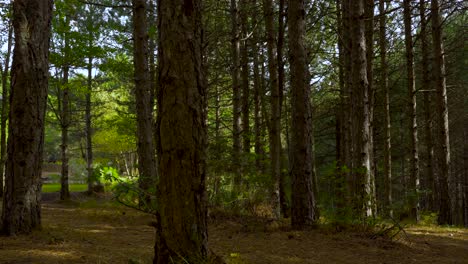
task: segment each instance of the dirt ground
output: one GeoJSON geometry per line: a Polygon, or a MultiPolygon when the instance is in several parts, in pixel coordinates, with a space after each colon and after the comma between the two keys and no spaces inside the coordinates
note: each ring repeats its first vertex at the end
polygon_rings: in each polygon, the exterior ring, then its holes
{"type": "MultiPolygon", "coordinates": [[[[468,263],[468,229],[432,228],[411,228],[407,229],[408,238],[401,233],[396,240],[372,239],[367,236],[346,232],[337,233],[321,229],[304,232],[293,231],[275,226],[260,220],[223,217],[217,217],[212,215],[210,219],[209,246],[217,254],[223,257],[227,263],[238,264],[249,263],[253,264],[338,263],[468,263]]],[[[0,237],[0,263],[119,263],[151,263],[153,253],[154,231],[150,224],[152,217],[127,208],[93,200],[78,202],[60,203],[48,198],[43,205],[43,229],[28,236],[0,237]]]]}

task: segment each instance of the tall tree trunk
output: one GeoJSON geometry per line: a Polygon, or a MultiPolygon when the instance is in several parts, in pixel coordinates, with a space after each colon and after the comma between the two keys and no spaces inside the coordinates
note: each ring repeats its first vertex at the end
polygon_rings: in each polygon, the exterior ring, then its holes
{"type": "Polygon", "coordinates": [[[391,128],[390,105],[390,93],[388,81],[387,47],[386,27],[387,20],[385,6],[386,0],[379,0],[379,13],[380,17],[379,22],[379,37],[381,73],[381,88],[384,92],[384,96],[385,100],[384,105],[384,114],[385,118],[384,133],[384,190],[384,214],[387,216],[393,217],[392,202],[393,204],[392,193],[392,163],[391,152],[391,128]]]}
{"type": "Polygon", "coordinates": [[[4,171],[6,158],[7,148],[7,138],[6,134],[8,114],[9,102],[9,89],[10,89],[7,85],[7,81],[9,73],[9,67],[12,47],[13,33],[13,28],[11,23],[8,28],[8,32],[7,51],[5,57],[5,64],[2,70],[2,97],[1,120],[0,145],[0,197],[3,197],[4,189],[4,171]]]}
{"type": "MultiPolygon", "coordinates": [[[[435,201],[434,196],[435,188],[434,171],[433,167],[434,161],[434,147],[432,131],[432,123],[433,125],[431,106],[431,93],[427,91],[424,94],[424,114],[425,120],[424,125],[426,150],[425,151],[426,162],[424,180],[426,184],[424,188],[430,190],[426,197],[426,208],[430,210],[435,210],[435,201]]],[[[420,31],[421,51],[422,83],[421,87],[427,88],[431,87],[431,83],[429,75],[429,48],[427,38],[428,31],[427,26],[428,22],[426,16],[425,0],[420,0],[419,6],[421,27],[420,31]]]]}
{"type": "Polygon", "coordinates": [[[270,127],[269,131],[270,139],[271,173],[272,181],[273,183],[271,192],[272,196],[272,203],[274,215],[278,218],[280,217],[281,213],[280,209],[279,186],[281,174],[281,132],[280,99],[280,94],[278,78],[278,70],[277,49],[274,22],[274,12],[272,0],[263,0],[265,22],[267,41],[267,48],[268,66],[270,86],[270,98],[271,110],[270,127]]]}
{"type": "Polygon", "coordinates": [[[133,0],[133,12],[134,56],[134,71],[135,91],[137,115],[137,145],[139,173],[139,187],[145,192],[139,205],[149,206],[146,203],[150,201],[150,193],[148,193],[154,186],[156,182],[156,161],[152,127],[153,127],[152,104],[152,95],[151,86],[149,81],[148,56],[148,30],[146,14],[147,9],[146,4],[146,0],[133,0]]]}
{"type": "MultiPolygon", "coordinates": [[[[374,151],[375,147],[374,144],[374,113],[375,95],[373,66],[374,50],[374,0],[365,0],[365,26],[366,50],[367,72],[368,86],[368,90],[369,128],[369,151],[370,169],[369,173],[370,181],[370,199],[375,199],[375,185],[376,161],[374,155],[374,151]]],[[[375,215],[377,210],[375,200],[371,200],[370,203],[372,207],[372,214],[375,215]]]]}
{"type": "Polygon", "coordinates": [[[69,76],[68,53],[69,49],[68,40],[68,35],[69,34],[65,33],[65,46],[64,59],[65,63],[63,66],[63,78],[62,83],[63,89],[62,94],[61,123],[61,155],[61,159],[62,163],[61,168],[61,179],[60,200],[66,200],[70,199],[69,184],[69,170],[68,139],[68,134],[70,122],[69,92],[70,92],[68,81],[69,81],[69,76]]]}
{"type": "Polygon", "coordinates": [[[313,156],[312,149],[311,113],[310,96],[310,88],[308,84],[305,43],[304,44],[305,32],[305,12],[304,0],[289,0],[288,11],[288,21],[290,50],[289,54],[291,70],[291,96],[292,124],[291,131],[292,135],[291,140],[291,160],[292,194],[291,221],[293,228],[301,228],[313,226],[318,219],[318,209],[316,203],[313,182],[312,160],[313,156]]]}
{"type": "Polygon", "coordinates": [[[175,0],[171,1],[159,1],[158,9],[159,49],[159,72],[158,111],[157,122],[160,136],[157,146],[160,179],[158,186],[158,208],[154,263],[161,264],[172,263],[205,263],[207,256],[207,208],[205,184],[206,170],[206,146],[207,142],[205,98],[206,88],[202,51],[202,23],[201,14],[202,8],[200,0],[187,1],[175,0]]]}
{"type": "Polygon", "coordinates": [[[30,233],[33,229],[41,227],[41,174],[44,138],[44,124],[48,84],[49,64],[48,60],[51,20],[53,2],[49,0],[15,0],[13,4],[13,23],[15,38],[15,45],[13,58],[11,82],[12,86],[10,103],[8,154],[6,165],[6,181],[5,196],[3,200],[2,223],[1,233],[8,235],[14,235],[20,233],[30,233]]]}
{"type": "Polygon", "coordinates": [[[243,152],[247,154],[250,153],[250,116],[250,107],[249,103],[250,97],[249,76],[250,68],[249,70],[248,43],[248,36],[249,32],[248,23],[248,9],[249,9],[247,0],[240,0],[240,16],[242,41],[241,46],[240,52],[241,74],[242,98],[242,130],[243,148],[243,152]]]}
{"type": "Polygon", "coordinates": [[[93,176],[93,157],[92,140],[91,105],[92,81],[92,73],[93,57],[90,56],[88,59],[87,72],[87,91],[85,95],[85,124],[86,146],[86,165],[88,185],[88,191],[87,189],[88,194],[93,193],[95,180],[93,176]]]}
{"type": "Polygon", "coordinates": [[[345,205],[346,197],[345,187],[346,171],[344,168],[347,164],[346,159],[347,152],[346,139],[347,126],[346,117],[346,104],[345,67],[345,59],[344,32],[343,28],[344,18],[343,13],[346,12],[343,8],[343,0],[336,0],[337,20],[337,24],[336,24],[338,35],[338,55],[339,85],[340,93],[339,91],[340,101],[339,106],[336,112],[336,163],[336,179],[334,185],[334,195],[337,213],[337,221],[341,221],[346,218],[345,215],[346,203],[345,205]]]}
{"type": "Polygon", "coordinates": [[[441,146],[437,148],[437,155],[439,162],[439,167],[438,180],[440,196],[440,210],[438,220],[439,224],[452,224],[451,200],[449,195],[450,175],[450,166],[451,168],[450,155],[449,126],[447,100],[447,91],[445,74],[445,64],[444,51],[442,39],[442,27],[439,2],[438,0],[431,0],[432,33],[434,58],[434,67],[433,72],[437,94],[436,99],[438,119],[438,123],[439,143],[441,146]]]}
{"type": "MultiPolygon", "coordinates": [[[[285,24],[284,26],[285,14],[285,0],[279,0],[278,23],[278,42],[277,47],[278,73],[278,77],[279,103],[279,115],[281,119],[282,112],[283,98],[285,78],[285,70],[283,54],[284,46],[285,24]]],[[[289,209],[286,192],[287,186],[287,174],[281,172],[282,170],[280,166],[279,192],[280,210],[284,217],[289,217],[289,209]]]]}
{"type": "Polygon", "coordinates": [[[419,168],[418,145],[416,97],[416,92],[414,70],[414,52],[412,32],[412,18],[411,20],[412,13],[411,0],[403,0],[404,14],[405,36],[406,60],[408,99],[409,126],[410,146],[410,166],[409,191],[409,198],[408,202],[410,207],[409,218],[417,222],[419,220],[419,200],[418,196],[419,188],[419,168]]]}
{"type": "Polygon", "coordinates": [[[231,14],[231,25],[232,29],[231,36],[231,53],[233,65],[232,66],[232,79],[233,101],[233,141],[232,164],[234,172],[234,184],[233,195],[237,195],[242,181],[241,143],[241,134],[242,130],[241,123],[241,116],[242,110],[241,105],[240,64],[240,38],[237,3],[237,0],[231,0],[230,10],[231,14]]]}
{"type": "Polygon", "coordinates": [[[254,28],[251,46],[253,47],[253,84],[254,96],[253,100],[254,104],[254,145],[255,151],[256,167],[258,171],[263,172],[264,170],[263,160],[264,158],[264,151],[262,131],[262,117],[261,108],[262,92],[260,71],[260,67],[259,56],[261,56],[259,47],[260,43],[259,38],[260,31],[257,22],[257,1],[253,0],[254,12],[252,12],[252,24],[257,26],[254,28]]]}
{"type": "Polygon", "coordinates": [[[357,217],[369,217],[373,215],[373,211],[374,205],[371,203],[375,200],[372,191],[372,186],[370,156],[370,119],[368,86],[369,84],[367,77],[366,47],[364,9],[364,0],[359,0],[350,2],[351,12],[351,16],[350,20],[351,28],[351,58],[352,66],[351,70],[352,102],[354,108],[352,114],[353,123],[352,131],[352,135],[354,139],[353,146],[353,160],[352,173],[354,178],[353,187],[355,195],[354,200],[354,210],[357,217]]]}

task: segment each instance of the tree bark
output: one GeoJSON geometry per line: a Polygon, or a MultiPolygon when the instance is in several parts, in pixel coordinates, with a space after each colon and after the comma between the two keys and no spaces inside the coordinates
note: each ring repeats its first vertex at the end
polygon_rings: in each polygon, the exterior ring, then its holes
{"type": "Polygon", "coordinates": [[[391,138],[391,128],[390,105],[390,93],[388,81],[387,45],[386,29],[387,17],[386,18],[385,4],[386,0],[379,0],[379,13],[380,17],[379,22],[379,37],[381,73],[381,88],[384,92],[384,96],[385,100],[384,107],[385,122],[384,129],[384,170],[384,214],[387,216],[393,217],[392,202],[393,204],[392,193],[392,160],[391,155],[392,151],[391,138]]]}
{"type": "Polygon", "coordinates": [[[93,57],[90,56],[88,59],[87,72],[87,91],[85,95],[85,124],[86,146],[86,165],[88,184],[88,191],[87,189],[88,194],[93,193],[95,180],[93,176],[93,158],[92,139],[91,104],[92,82],[92,71],[93,57]]]}
{"type": "Polygon", "coordinates": [[[148,64],[148,28],[146,14],[147,9],[146,0],[133,0],[133,17],[134,61],[134,72],[135,90],[137,117],[137,145],[139,173],[139,187],[145,193],[141,198],[140,205],[147,206],[150,201],[150,193],[156,182],[156,162],[153,133],[152,96],[148,64]]]}
{"type": "Polygon", "coordinates": [[[7,127],[8,114],[9,102],[9,91],[10,87],[7,86],[7,81],[9,73],[9,67],[12,47],[13,37],[13,28],[11,23],[8,28],[7,51],[5,57],[5,63],[4,67],[2,71],[2,97],[1,120],[0,145],[0,197],[3,197],[4,189],[4,172],[6,159],[7,147],[7,133],[6,135],[7,127]]]}
{"type": "Polygon", "coordinates": [[[267,40],[267,49],[268,65],[270,88],[270,97],[271,111],[269,132],[270,138],[271,175],[273,183],[271,193],[272,197],[271,202],[275,217],[279,218],[281,214],[280,208],[279,187],[281,172],[281,127],[280,104],[280,94],[278,78],[278,70],[277,49],[275,33],[273,4],[272,0],[263,0],[264,15],[267,40]]]}
{"type": "MultiPolygon", "coordinates": [[[[63,57],[64,56],[63,74],[62,87],[63,85],[62,97],[61,118],[60,122],[61,126],[61,159],[62,163],[61,168],[61,179],[60,200],[66,200],[70,199],[69,184],[69,169],[68,138],[68,134],[70,122],[69,91],[70,93],[69,84],[69,74],[68,55],[69,49],[68,34],[69,33],[65,32],[64,40],[65,44],[63,57]]],[[[68,15],[67,20],[68,22],[68,15]]]]}
{"type": "MultiPolygon", "coordinates": [[[[436,189],[435,188],[434,171],[433,167],[434,163],[434,147],[432,131],[433,121],[431,107],[431,94],[425,91],[424,96],[424,115],[425,119],[424,126],[425,135],[424,139],[426,147],[425,154],[426,159],[425,174],[424,176],[426,185],[424,188],[430,190],[426,196],[426,208],[430,210],[435,210],[435,197],[434,193],[436,189]]],[[[421,47],[422,87],[427,88],[431,87],[431,83],[429,75],[429,48],[427,38],[428,31],[427,26],[428,22],[426,16],[425,0],[420,0],[419,6],[420,16],[420,25],[421,23],[420,35],[421,47]]]]}
{"type": "Polygon", "coordinates": [[[445,72],[445,64],[444,51],[442,39],[442,27],[439,2],[438,0],[431,0],[432,34],[434,58],[434,66],[433,73],[437,94],[436,99],[438,119],[438,138],[441,146],[437,148],[437,155],[439,162],[438,182],[440,195],[440,210],[438,220],[439,224],[452,224],[451,200],[449,195],[450,175],[450,166],[451,168],[450,153],[449,126],[447,99],[447,92],[445,72]]]}
{"type": "Polygon", "coordinates": [[[374,0],[365,0],[365,11],[364,15],[366,20],[365,24],[366,52],[367,69],[368,89],[369,129],[369,151],[370,169],[369,173],[370,181],[369,183],[370,187],[370,199],[375,199],[370,201],[373,216],[377,211],[375,197],[376,197],[375,190],[375,175],[377,167],[376,164],[376,160],[374,156],[374,152],[375,148],[374,143],[374,109],[375,99],[374,76],[373,65],[374,57],[374,0]]]}
{"type": "Polygon", "coordinates": [[[49,0],[15,0],[13,4],[13,23],[15,38],[15,46],[14,50],[11,81],[12,85],[11,95],[9,136],[8,145],[8,155],[6,165],[6,183],[5,196],[3,200],[2,223],[2,234],[13,235],[21,233],[30,233],[33,229],[41,227],[41,174],[44,139],[44,124],[48,86],[49,64],[48,59],[52,9],[53,1],[49,0]]]}
{"type": "MultiPolygon", "coordinates": [[[[285,0],[279,0],[278,23],[278,43],[277,47],[278,71],[278,79],[279,101],[279,114],[280,119],[283,111],[282,109],[285,78],[285,70],[283,54],[284,46],[285,27],[284,23],[285,17],[285,0]]],[[[280,168],[279,191],[280,210],[284,217],[289,217],[289,209],[286,192],[287,188],[287,174],[281,172],[281,166],[280,168]]]]}
{"type": "Polygon", "coordinates": [[[288,21],[290,50],[289,55],[291,71],[291,108],[292,112],[291,143],[291,166],[292,188],[292,196],[291,219],[292,227],[299,229],[315,225],[318,218],[318,209],[316,203],[313,185],[312,148],[311,114],[310,95],[310,88],[308,84],[305,43],[304,44],[305,32],[305,17],[304,0],[289,0],[288,11],[288,21]]]}
{"type": "Polygon", "coordinates": [[[410,140],[410,166],[409,191],[409,199],[408,201],[410,209],[409,214],[410,220],[419,221],[419,165],[418,144],[417,121],[416,89],[414,71],[414,52],[412,32],[412,18],[411,20],[412,13],[411,0],[403,0],[404,14],[405,36],[406,58],[406,71],[408,95],[409,131],[408,129],[410,140]]]}
{"type": "Polygon", "coordinates": [[[206,172],[206,146],[207,142],[205,98],[206,88],[202,51],[202,23],[201,14],[202,8],[200,0],[187,1],[177,0],[168,1],[160,0],[158,5],[159,53],[159,77],[157,125],[160,137],[157,146],[160,179],[158,186],[158,206],[154,263],[161,264],[172,263],[205,263],[207,256],[207,208],[205,184],[206,172]]]}
{"type": "Polygon", "coordinates": [[[231,18],[231,54],[233,63],[232,68],[232,78],[233,100],[233,141],[232,164],[234,172],[234,188],[233,195],[236,196],[239,190],[242,182],[242,172],[241,153],[242,149],[241,144],[241,135],[242,131],[241,122],[241,116],[242,110],[241,105],[240,64],[240,38],[237,3],[237,0],[231,0],[230,12],[231,18]]]}
{"type": "Polygon", "coordinates": [[[364,0],[359,0],[350,2],[351,12],[350,24],[351,26],[351,60],[352,64],[351,73],[352,101],[353,105],[352,118],[352,137],[354,138],[352,154],[353,164],[351,171],[354,179],[351,193],[354,193],[354,202],[353,208],[357,217],[364,218],[373,216],[373,211],[374,205],[371,203],[375,200],[372,193],[372,186],[370,156],[370,128],[369,93],[367,74],[366,46],[364,12],[364,0]]]}
{"type": "Polygon", "coordinates": [[[248,26],[248,0],[240,0],[240,16],[242,41],[241,45],[240,54],[241,77],[242,95],[242,130],[243,148],[243,152],[247,154],[250,153],[250,147],[251,143],[250,136],[250,107],[249,103],[250,95],[249,78],[249,74],[250,70],[249,66],[248,47],[249,49],[248,40],[249,29],[248,26]]]}

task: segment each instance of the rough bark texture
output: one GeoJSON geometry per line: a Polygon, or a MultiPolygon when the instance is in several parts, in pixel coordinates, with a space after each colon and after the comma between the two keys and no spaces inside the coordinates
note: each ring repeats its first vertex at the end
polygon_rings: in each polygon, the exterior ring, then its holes
{"type": "Polygon", "coordinates": [[[364,10],[364,0],[350,1],[351,13],[350,21],[351,29],[351,60],[352,64],[351,73],[351,86],[352,92],[351,97],[352,105],[352,126],[351,126],[353,142],[352,147],[352,165],[351,169],[353,180],[351,188],[351,193],[353,197],[353,207],[356,217],[369,217],[373,215],[373,203],[374,199],[372,191],[372,186],[370,156],[370,121],[368,85],[367,72],[366,49],[364,10]]]}
{"type": "Polygon", "coordinates": [[[384,96],[385,100],[384,105],[384,114],[385,118],[384,129],[384,179],[384,214],[388,216],[393,217],[392,205],[393,201],[392,196],[392,160],[391,155],[392,151],[391,138],[391,129],[390,106],[390,93],[388,81],[387,47],[386,28],[386,19],[385,4],[386,0],[379,0],[379,12],[380,16],[379,23],[379,36],[380,56],[381,78],[380,77],[381,84],[381,88],[384,92],[384,96]]]}
{"type": "Polygon", "coordinates": [[[44,137],[44,123],[48,85],[49,64],[48,60],[51,19],[53,2],[49,0],[14,0],[13,5],[13,24],[15,35],[15,45],[13,58],[11,86],[12,90],[10,101],[8,156],[6,164],[6,185],[5,196],[3,200],[2,223],[2,234],[13,235],[20,233],[29,233],[35,228],[41,227],[41,179],[42,157],[44,137]]]}
{"type": "Polygon", "coordinates": [[[449,125],[447,101],[447,92],[445,72],[445,64],[444,51],[442,39],[441,19],[439,1],[437,0],[431,0],[432,28],[433,47],[434,57],[434,66],[433,73],[437,94],[436,99],[438,119],[438,138],[440,146],[437,149],[437,156],[439,163],[438,181],[440,196],[440,208],[438,220],[439,224],[452,224],[451,202],[449,192],[450,179],[449,179],[451,163],[450,158],[449,125]]]}
{"type": "Polygon", "coordinates": [[[291,220],[293,228],[303,228],[315,225],[318,218],[315,196],[313,189],[312,152],[311,112],[310,97],[310,88],[307,82],[306,53],[304,40],[305,32],[305,13],[303,0],[290,0],[288,7],[288,22],[290,46],[289,58],[291,69],[291,106],[292,116],[291,139],[291,161],[292,195],[291,220]]]}
{"type": "Polygon", "coordinates": [[[233,142],[232,163],[234,175],[234,191],[239,190],[242,182],[241,145],[241,134],[242,130],[241,123],[241,116],[242,110],[241,105],[240,64],[240,38],[237,3],[237,0],[231,0],[230,10],[231,20],[231,43],[232,71],[233,108],[233,142]]]}
{"type": "MultiPolygon", "coordinates": [[[[424,126],[425,136],[424,134],[425,149],[424,154],[426,162],[424,177],[425,184],[424,189],[430,190],[426,196],[425,206],[427,210],[436,210],[435,205],[434,193],[436,189],[435,188],[434,171],[433,167],[434,163],[434,147],[432,131],[433,121],[431,107],[431,93],[425,91],[424,96],[424,126]]],[[[431,87],[431,83],[429,75],[429,49],[427,37],[428,32],[427,28],[428,22],[426,16],[425,0],[420,0],[419,7],[421,28],[420,30],[421,52],[421,67],[422,71],[421,76],[423,89],[428,89],[431,87]]]]}
{"type": "MultiPolygon", "coordinates": [[[[283,54],[284,47],[285,25],[284,21],[285,19],[285,0],[279,0],[278,23],[278,42],[277,46],[278,72],[278,78],[279,104],[280,109],[279,112],[280,119],[282,114],[283,96],[285,80],[285,68],[283,54]]],[[[284,217],[289,217],[289,207],[287,199],[286,191],[288,187],[287,184],[287,174],[281,172],[279,182],[279,192],[280,210],[284,217]]]]}
{"type": "MultiPolygon", "coordinates": [[[[148,29],[146,15],[146,0],[133,0],[133,6],[134,62],[134,72],[135,90],[137,117],[137,150],[139,161],[139,186],[145,193],[154,188],[156,180],[156,162],[153,133],[152,96],[148,64],[148,29]]],[[[142,199],[148,202],[150,193],[146,193],[142,199]]]]}
{"type": "Polygon", "coordinates": [[[409,189],[409,198],[408,202],[409,206],[409,217],[417,222],[419,219],[419,201],[418,197],[419,187],[419,167],[418,144],[417,120],[416,90],[414,68],[414,52],[412,32],[412,21],[411,16],[412,14],[410,0],[403,0],[404,14],[405,39],[406,57],[406,70],[408,97],[409,129],[408,129],[410,140],[410,174],[408,187],[409,189]]]}
{"type": "Polygon", "coordinates": [[[7,87],[7,80],[9,73],[9,67],[12,47],[13,33],[13,28],[11,24],[9,26],[8,35],[7,50],[4,62],[5,62],[4,67],[2,70],[2,99],[1,118],[0,147],[0,197],[3,197],[4,189],[4,172],[6,157],[7,149],[6,123],[7,125],[9,102],[9,93],[10,87],[7,87]]]}
{"type": "Polygon", "coordinates": [[[281,175],[281,127],[280,104],[280,93],[278,80],[277,49],[275,33],[273,4],[272,0],[263,0],[264,13],[267,42],[267,49],[268,65],[270,88],[270,94],[271,114],[269,130],[270,140],[271,174],[273,185],[271,192],[272,194],[272,204],[275,216],[279,217],[281,213],[280,211],[279,188],[279,183],[281,175]]]}
{"type": "Polygon", "coordinates": [[[204,106],[206,88],[204,71],[202,63],[202,44],[201,1],[197,0],[190,1],[184,0],[160,0],[158,5],[159,53],[159,77],[157,125],[160,137],[157,146],[160,179],[158,187],[158,209],[154,263],[162,264],[173,263],[205,263],[207,255],[207,210],[205,184],[206,170],[206,146],[207,142],[205,118],[206,114],[204,106]]]}

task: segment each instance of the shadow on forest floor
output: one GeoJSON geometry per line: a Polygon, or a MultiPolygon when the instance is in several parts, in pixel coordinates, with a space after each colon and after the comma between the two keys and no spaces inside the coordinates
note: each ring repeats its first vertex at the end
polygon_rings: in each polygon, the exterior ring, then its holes
{"type": "MultiPolygon", "coordinates": [[[[228,263],[239,264],[245,263],[258,264],[276,263],[280,264],[309,263],[468,263],[468,229],[427,228],[421,227],[407,229],[409,239],[405,238],[395,241],[373,239],[354,233],[336,233],[319,230],[300,232],[272,226],[260,219],[250,218],[239,218],[224,216],[218,217],[210,216],[209,247],[216,253],[224,257],[228,263]]],[[[151,216],[112,203],[101,199],[81,199],[65,203],[50,199],[43,203],[43,229],[28,236],[4,237],[0,238],[0,263],[148,263],[152,262],[154,235],[154,230],[149,224],[152,220],[151,216]]]]}

